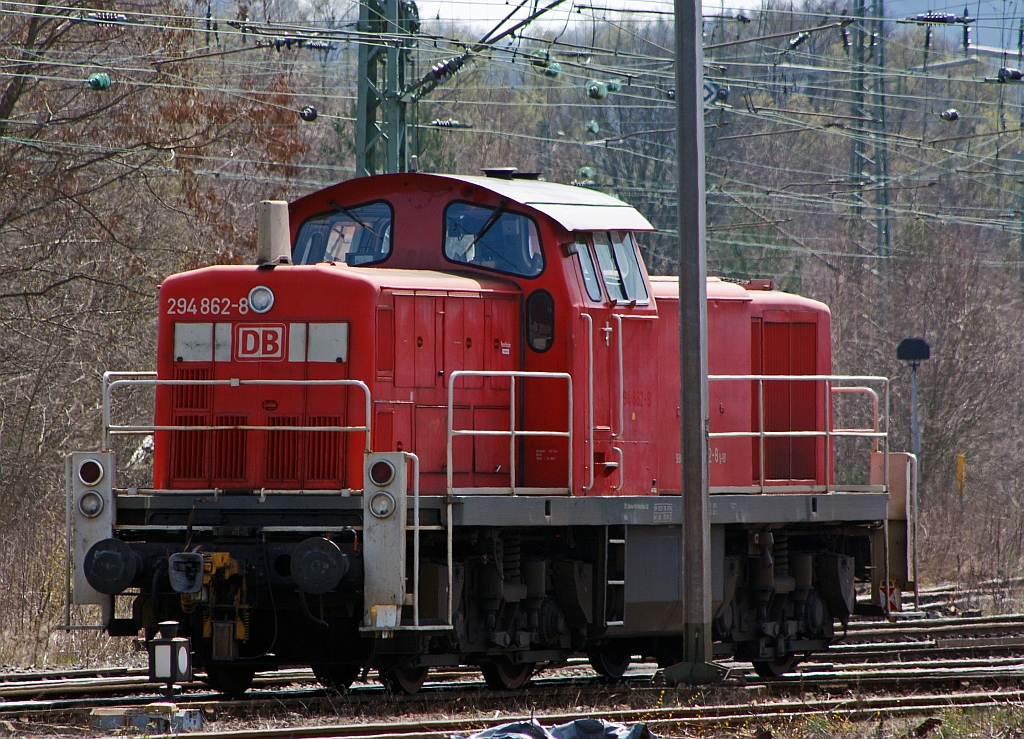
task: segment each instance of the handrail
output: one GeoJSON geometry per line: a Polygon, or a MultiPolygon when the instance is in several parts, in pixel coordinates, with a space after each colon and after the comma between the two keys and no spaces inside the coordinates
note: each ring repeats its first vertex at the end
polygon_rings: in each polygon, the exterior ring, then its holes
{"type": "Polygon", "coordinates": [[[448,410],[446,447],[447,461],[447,496],[453,496],[453,486],[453,436],[510,436],[510,495],[516,495],[515,462],[515,439],[520,436],[563,437],[568,439],[568,489],[570,496],[573,491],[573,398],[572,377],[570,373],[558,372],[498,371],[476,370],[456,370],[449,375],[448,392],[448,410]],[[469,376],[499,378],[509,378],[510,408],[510,430],[454,429],[454,403],[455,381],[460,376],[469,376]],[[516,430],[515,403],[516,377],[543,379],[566,379],[568,386],[568,431],[524,430],[516,430]]]}
{"type": "MultiPolygon", "coordinates": [[[[751,375],[709,375],[709,381],[746,381],[757,382],[758,429],[749,431],[708,432],[708,438],[759,438],[759,480],[754,490],[764,494],[771,486],[766,486],[765,463],[765,440],[772,438],[824,438],[824,491],[836,490],[836,486],[830,482],[834,473],[830,451],[832,437],[873,439],[874,451],[878,450],[878,439],[882,440],[884,455],[883,490],[889,490],[888,434],[889,428],[889,378],[880,376],[826,375],[751,375]],[[828,401],[824,405],[824,430],[765,431],[765,409],[764,384],[764,382],[823,382],[828,401]],[[832,397],[836,393],[865,394],[871,397],[873,405],[873,419],[871,428],[833,428],[832,397]],[[879,383],[884,387],[885,403],[884,415],[879,419],[879,393],[872,388],[864,386],[833,386],[835,382],[879,383]]],[[[822,486],[814,485],[815,489],[822,486]]]]}
{"type": "Polygon", "coordinates": [[[622,316],[613,312],[612,317],[615,321],[617,325],[617,350],[618,372],[618,427],[616,432],[611,433],[611,438],[618,438],[624,433],[624,373],[622,316]]]}
{"type": "Polygon", "coordinates": [[[360,380],[339,379],[331,380],[276,380],[256,379],[248,380],[235,378],[215,380],[158,380],[155,372],[105,372],[103,376],[103,448],[109,449],[112,435],[146,435],[161,431],[222,431],[226,430],[292,432],[363,432],[365,436],[365,450],[370,452],[371,438],[372,406],[370,388],[360,380]],[[112,391],[116,388],[130,386],[207,386],[239,387],[246,385],[259,386],[267,385],[286,386],[349,386],[361,388],[365,397],[365,424],[361,426],[302,426],[220,425],[189,426],[169,425],[116,425],[111,422],[112,391]]]}
{"type": "Polygon", "coordinates": [[[594,391],[593,368],[594,362],[593,339],[593,320],[591,315],[587,313],[581,313],[581,317],[586,319],[588,326],[587,331],[588,353],[588,382],[587,386],[588,396],[588,418],[589,478],[587,485],[582,488],[583,492],[591,490],[595,482],[594,419],[594,391]]]}

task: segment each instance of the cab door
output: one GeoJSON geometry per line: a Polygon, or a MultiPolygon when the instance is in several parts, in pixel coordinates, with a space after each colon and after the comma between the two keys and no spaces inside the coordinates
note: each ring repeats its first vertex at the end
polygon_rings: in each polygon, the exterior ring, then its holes
{"type": "Polygon", "coordinates": [[[654,359],[657,354],[656,312],[647,282],[646,272],[633,237],[629,232],[595,232],[592,236],[594,250],[603,283],[609,299],[609,324],[601,328],[608,338],[606,380],[608,386],[610,429],[604,465],[612,492],[634,495],[657,491],[657,422],[658,364],[654,359]]]}

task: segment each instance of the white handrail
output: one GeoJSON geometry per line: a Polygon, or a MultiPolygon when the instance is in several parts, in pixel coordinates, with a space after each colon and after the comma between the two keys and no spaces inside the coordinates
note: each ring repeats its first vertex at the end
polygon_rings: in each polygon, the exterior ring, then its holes
{"type": "Polygon", "coordinates": [[[359,380],[338,379],[334,380],[272,380],[258,379],[248,380],[235,378],[218,380],[158,380],[155,372],[105,372],[103,378],[103,448],[109,449],[112,435],[137,435],[150,434],[160,431],[215,431],[238,430],[244,431],[333,432],[363,432],[365,436],[365,450],[370,452],[371,440],[372,407],[370,390],[366,384],[359,380]],[[112,391],[116,388],[130,386],[214,386],[237,387],[246,385],[261,386],[267,385],[288,386],[351,386],[361,388],[365,398],[365,424],[361,426],[273,426],[251,425],[191,425],[187,426],[173,425],[116,425],[111,422],[112,391]]]}
{"type": "Polygon", "coordinates": [[[889,487],[888,433],[889,427],[889,379],[881,376],[827,375],[709,375],[709,381],[744,381],[757,382],[758,429],[751,431],[708,432],[708,438],[758,438],[760,451],[758,490],[762,493],[766,493],[765,456],[765,440],[771,438],[825,438],[824,459],[825,491],[836,488],[830,481],[832,476],[830,447],[832,437],[857,438],[869,438],[874,440],[874,450],[878,450],[878,440],[881,439],[884,452],[883,488],[887,491],[889,487]],[[871,397],[873,405],[873,419],[871,428],[833,428],[832,405],[831,400],[824,405],[824,430],[765,431],[764,384],[766,382],[823,382],[827,398],[831,399],[833,394],[865,394],[871,397]],[[885,408],[883,416],[879,418],[879,399],[877,390],[864,386],[833,386],[835,382],[879,383],[883,386],[885,397],[885,408]]]}
{"type": "Polygon", "coordinates": [[[617,326],[617,351],[618,373],[618,425],[617,432],[610,433],[612,438],[618,438],[623,434],[624,428],[624,373],[622,315],[612,313],[612,317],[615,321],[617,326]]]}
{"type": "Polygon", "coordinates": [[[583,492],[591,490],[595,483],[594,420],[594,390],[593,367],[594,363],[593,340],[593,320],[590,314],[582,312],[581,316],[587,321],[588,363],[588,382],[587,386],[588,396],[588,420],[589,478],[588,484],[582,488],[583,492]]]}
{"type": "Polygon", "coordinates": [[[446,450],[447,472],[447,496],[453,496],[453,440],[454,436],[510,436],[510,493],[516,496],[515,473],[515,439],[520,436],[563,437],[568,439],[568,489],[570,496],[573,492],[573,396],[572,377],[570,373],[560,372],[457,370],[449,374],[448,393],[448,412],[446,450]],[[487,377],[496,378],[504,377],[510,379],[510,430],[490,430],[454,429],[454,403],[455,379],[463,376],[487,377]],[[515,381],[516,377],[543,379],[563,379],[567,381],[568,389],[568,431],[520,430],[515,429],[515,381]]]}

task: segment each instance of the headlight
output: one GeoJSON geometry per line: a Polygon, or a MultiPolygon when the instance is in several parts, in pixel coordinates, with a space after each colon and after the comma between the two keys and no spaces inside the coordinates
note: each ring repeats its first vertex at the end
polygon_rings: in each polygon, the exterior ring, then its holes
{"type": "Polygon", "coordinates": [[[103,497],[95,491],[89,491],[83,495],[79,500],[78,506],[81,513],[88,518],[94,518],[102,512],[104,505],[103,497]]]}
{"type": "Polygon", "coordinates": [[[393,496],[388,493],[383,491],[378,491],[371,499],[368,506],[370,511],[375,517],[383,519],[391,515],[396,510],[396,502],[393,496]]]}
{"type": "Polygon", "coordinates": [[[272,307],[274,303],[274,295],[270,289],[264,286],[256,286],[250,292],[248,298],[249,307],[256,313],[263,314],[269,311],[272,307]]]}

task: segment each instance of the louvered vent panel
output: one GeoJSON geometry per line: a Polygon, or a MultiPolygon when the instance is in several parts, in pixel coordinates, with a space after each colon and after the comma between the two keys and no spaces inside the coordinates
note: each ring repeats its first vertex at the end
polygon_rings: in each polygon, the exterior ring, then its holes
{"type": "MultiPolygon", "coordinates": [[[[298,457],[299,433],[294,431],[269,431],[268,440],[266,476],[268,480],[298,483],[298,457]]],[[[293,427],[299,425],[299,418],[291,416],[268,417],[268,425],[278,427],[293,427]]]]}
{"type": "MultiPolygon", "coordinates": [[[[207,476],[206,457],[206,432],[200,431],[172,431],[171,436],[171,452],[170,477],[174,480],[205,480],[207,476]]],[[[174,415],[173,426],[206,426],[206,417],[202,415],[174,415]]]]}
{"type": "MultiPolygon", "coordinates": [[[[340,477],[341,437],[341,432],[308,432],[307,480],[314,481],[338,481],[340,477]]],[[[341,419],[337,416],[309,417],[308,426],[320,427],[341,426],[341,419]]]]}
{"type": "MultiPolygon", "coordinates": [[[[193,409],[208,409],[211,387],[202,385],[174,385],[172,389],[172,398],[173,406],[176,410],[193,409]]],[[[174,380],[210,380],[210,370],[205,368],[191,369],[175,368],[174,380]]]]}
{"type": "MultiPolygon", "coordinates": [[[[246,431],[237,429],[213,431],[214,480],[243,482],[246,477],[246,431]]],[[[248,417],[244,415],[217,415],[215,426],[242,426],[247,425],[248,417]]]]}

